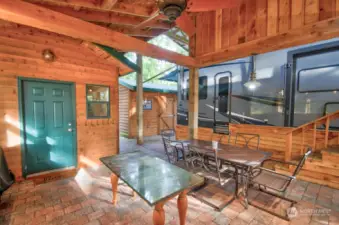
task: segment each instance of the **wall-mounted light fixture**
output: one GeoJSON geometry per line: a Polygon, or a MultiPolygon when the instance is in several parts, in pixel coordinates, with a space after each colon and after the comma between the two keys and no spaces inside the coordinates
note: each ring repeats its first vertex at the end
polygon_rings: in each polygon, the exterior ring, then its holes
{"type": "Polygon", "coordinates": [[[47,49],[45,49],[44,51],[43,49],[42,56],[43,60],[47,62],[51,62],[55,61],[55,55],[51,50],[47,49]]]}
{"type": "Polygon", "coordinates": [[[256,80],[256,54],[254,54],[253,53],[251,62],[252,64],[252,69],[249,79],[249,81],[248,81],[243,85],[247,88],[254,91],[256,89],[261,86],[261,83],[256,80]]]}

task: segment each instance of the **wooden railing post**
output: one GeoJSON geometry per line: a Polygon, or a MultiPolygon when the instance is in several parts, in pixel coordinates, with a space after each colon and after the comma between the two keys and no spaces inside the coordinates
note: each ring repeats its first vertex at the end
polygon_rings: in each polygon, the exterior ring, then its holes
{"type": "Polygon", "coordinates": [[[302,142],[301,146],[300,155],[303,155],[304,153],[304,149],[305,135],[305,130],[303,126],[302,131],[302,142]]]}
{"type": "Polygon", "coordinates": [[[313,145],[312,143],[313,152],[316,148],[316,139],[317,127],[316,122],[314,122],[313,127],[313,145]]]}
{"type": "Polygon", "coordinates": [[[286,139],[286,148],[285,157],[285,161],[290,161],[292,157],[292,137],[293,133],[291,132],[287,134],[286,139]]]}
{"type": "Polygon", "coordinates": [[[328,146],[329,131],[330,122],[330,118],[328,116],[326,120],[325,135],[325,148],[329,147],[328,146]]]}

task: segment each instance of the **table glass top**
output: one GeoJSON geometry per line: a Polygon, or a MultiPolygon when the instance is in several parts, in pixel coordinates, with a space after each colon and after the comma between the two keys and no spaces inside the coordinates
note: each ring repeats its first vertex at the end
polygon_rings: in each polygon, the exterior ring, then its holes
{"type": "Polygon", "coordinates": [[[186,189],[203,184],[204,179],[201,177],[188,172],[161,159],[147,155],[139,151],[134,152],[105,157],[100,159],[109,169],[121,179],[136,192],[150,205],[154,205],[159,202],[186,189]]]}

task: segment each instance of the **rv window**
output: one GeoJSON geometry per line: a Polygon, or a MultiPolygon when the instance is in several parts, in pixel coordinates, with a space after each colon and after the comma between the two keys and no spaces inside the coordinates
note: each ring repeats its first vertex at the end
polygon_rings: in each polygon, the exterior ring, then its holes
{"type": "Polygon", "coordinates": [[[338,86],[339,72],[339,65],[332,65],[330,66],[313,68],[300,70],[298,74],[299,78],[298,86],[298,90],[300,93],[307,92],[317,92],[332,91],[339,90],[338,86]]]}
{"type": "Polygon", "coordinates": [[[207,83],[207,76],[202,76],[204,77],[199,77],[199,100],[202,100],[207,99],[207,92],[208,88],[207,83]]]}
{"type": "MultiPolygon", "coordinates": [[[[199,100],[202,100],[207,99],[207,93],[208,89],[207,82],[207,76],[202,76],[204,77],[199,77],[199,100]]],[[[186,99],[189,100],[189,79],[187,79],[186,87],[185,89],[186,95],[186,99]]]]}

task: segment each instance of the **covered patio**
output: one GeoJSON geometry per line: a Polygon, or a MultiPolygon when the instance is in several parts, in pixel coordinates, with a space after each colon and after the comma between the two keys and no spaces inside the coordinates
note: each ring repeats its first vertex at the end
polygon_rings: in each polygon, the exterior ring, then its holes
{"type": "MultiPolygon", "coordinates": [[[[15,184],[1,197],[5,203],[0,210],[1,224],[66,224],[70,225],[81,224],[113,224],[152,224],[153,209],[139,197],[133,197],[131,189],[124,182],[119,182],[119,200],[116,206],[111,204],[112,195],[110,179],[110,172],[104,165],[94,169],[81,169],[75,177],[35,186],[31,180],[15,184]]],[[[272,224],[276,225],[299,224],[326,224],[333,225],[339,223],[339,190],[316,184],[303,181],[297,181],[289,188],[287,196],[298,201],[296,207],[300,213],[298,217],[289,222],[251,206],[247,209],[238,201],[234,201],[221,212],[216,211],[211,207],[192,197],[188,197],[187,225],[204,224],[216,224],[220,225],[233,224],[272,224]]],[[[145,146],[136,145],[136,140],[121,139],[121,153],[138,150],[166,159],[166,154],[160,155],[158,149],[162,144],[160,138],[157,139],[145,140],[145,146]]],[[[256,191],[250,191],[250,200],[276,211],[282,210],[280,200],[256,191]]],[[[165,205],[166,219],[166,224],[178,224],[179,222],[175,198],[165,205]]],[[[220,195],[212,189],[210,194],[212,198],[218,199],[220,195]]]]}
{"type": "MultiPolygon", "coordinates": [[[[213,129],[198,126],[200,91],[199,69],[227,61],[287,48],[336,38],[339,34],[339,2],[335,0],[181,0],[25,0],[0,0],[0,108],[2,129],[0,143],[10,171],[2,164],[0,169],[15,179],[5,182],[1,190],[0,224],[59,224],[63,225],[80,224],[247,224],[339,224],[339,132],[330,125],[339,118],[339,111],[328,113],[302,125],[294,126],[289,116],[292,111],[291,105],[284,107],[284,116],[288,117],[284,127],[233,123],[231,119],[226,125],[227,132],[221,133],[213,129]],[[170,135],[150,139],[145,137],[142,57],[149,57],[170,62],[188,68],[189,72],[187,92],[187,125],[177,125],[170,135]],[[119,122],[119,77],[136,71],[136,104],[133,108],[136,119],[136,140],[128,140],[120,137],[119,122]],[[253,189],[259,177],[270,170],[276,176],[284,177],[286,182],[280,185],[285,195],[279,197],[264,193],[267,186],[258,183],[260,191],[253,189]],[[189,53],[184,55],[150,44],[149,39],[165,34],[189,53]],[[224,168],[234,181],[234,185],[210,185],[202,173],[202,169],[218,171],[214,177],[221,184],[220,170],[224,168]],[[245,133],[260,138],[247,142],[236,138],[245,133]],[[280,166],[278,162],[263,167],[264,163],[269,159],[283,161],[288,166],[280,166]],[[134,51],[137,55],[135,64],[124,55],[134,51]],[[199,198],[193,193],[200,191],[204,199],[199,198]],[[230,202],[228,192],[234,193],[230,202]],[[219,205],[216,210],[210,205],[219,205]]],[[[286,63],[286,69],[292,71],[295,61],[286,63]]],[[[287,93],[284,99],[293,103],[292,97],[287,93]]],[[[273,186],[278,179],[264,181],[273,186]]],[[[256,82],[255,71],[248,80],[256,82]]],[[[284,85],[293,86],[295,81],[286,81],[284,85]]]]}

